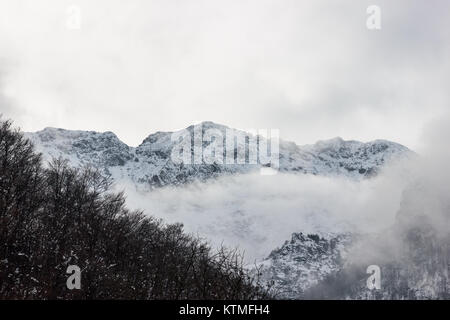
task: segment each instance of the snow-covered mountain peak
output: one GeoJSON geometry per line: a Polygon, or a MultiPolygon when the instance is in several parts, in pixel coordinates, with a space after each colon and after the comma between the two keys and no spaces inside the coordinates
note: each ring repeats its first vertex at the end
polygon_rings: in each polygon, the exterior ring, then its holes
{"type": "Polygon", "coordinates": [[[123,165],[132,158],[130,151],[131,148],[124,143],[112,132],[104,132],[69,130],[57,128],[45,128],[44,130],[33,133],[27,133],[26,135],[34,144],[37,150],[43,154],[45,160],[49,160],[61,157],[69,160],[72,164],[77,166],[87,164],[93,165],[102,169],[112,166],[119,166],[123,165]]]}
{"type": "MultiPolygon", "coordinates": [[[[230,129],[228,126],[210,121],[204,121],[196,125],[202,127],[204,131],[210,129],[218,129],[222,131],[223,130],[230,129]]],[[[193,125],[192,125],[187,128],[192,128],[195,126],[193,125]]]]}
{"type": "MultiPolygon", "coordinates": [[[[42,130],[34,133],[33,132],[33,136],[37,136],[42,140],[55,142],[56,144],[69,140],[69,141],[85,139],[90,140],[94,142],[111,140],[110,141],[122,143],[114,133],[110,131],[102,132],[91,131],[73,130],[62,129],[62,128],[47,127],[42,130]]],[[[30,137],[30,133],[26,135],[30,137]]]]}
{"type": "Polygon", "coordinates": [[[209,121],[204,121],[195,125],[191,125],[184,129],[179,130],[175,131],[158,131],[147,136],[139,147],[145,145],[156,144],[160,145],[164,144],[165,145],[169,145],[173,144],[172,139],[173,136],[180,136],[183,132],[193,134],[196,127],[201,129],[203,135],[207,130],[214,129],[218,130],[225,136],[226,129],[230,129],[229,127],[209,121]]]}
{"type": "Polygon", "coordinates": [[[340,137],[336,137],[331,139],[325,140],[320,140],[315,143],[315,147],[318,149],[339,149],[342,145],[346,143],[346,141],[340,137]]]}

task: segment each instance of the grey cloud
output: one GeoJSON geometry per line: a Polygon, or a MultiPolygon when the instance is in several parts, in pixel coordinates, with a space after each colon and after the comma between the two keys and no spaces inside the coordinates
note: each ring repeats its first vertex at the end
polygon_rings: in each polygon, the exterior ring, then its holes
{"type": "Polygon", "coordinates": [[[382,10],[382,31],[368,31],[365,26],[367,1],[239,1],[202,1],[185,3],[178,1],[77,1],[82,11],[82,27],[80,31],[66,30],[65,25],[67,2],[51,0],[40,2],[20,1],[0,1],[0,32],[2,53],[17,61],[17,67],[5,78],[14,93],[15,108],[22,108],[20,123],[28,132],[48,126],[116,132],[127,143],[134,145],[151,132],[185,127],[196,121],[210,120],[234,127],[275,127],[286,133],[286,138],[303,143],[338,135],[351,139],[369,140],[383,137],[415,148],[422,125],[448,108],[447,89],[450,81],[448,36],[450,11],[448,1],[436,1],[431,5],[425,1],[377,1],[382,10]]]}

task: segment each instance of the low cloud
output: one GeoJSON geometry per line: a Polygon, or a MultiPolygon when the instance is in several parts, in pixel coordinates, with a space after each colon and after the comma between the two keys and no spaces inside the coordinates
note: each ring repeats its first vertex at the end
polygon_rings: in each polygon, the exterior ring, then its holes
{"type": "MultiPolygon", "coordinates": [[[[149,192],[136,191],[134,184],[126,187],[128,205],[145,210],[149,214],[162,218],[168,222],[182,222],[188,232],[195,233],[211,242],[215,247],[223,244],[228,247],[236,247],[245,252],[246,260],[250,262],[264,258],[275,248],[279,246],[295,232],[319,233],[364,232],[377,232],[393,224],[399,205],[403,186],[406,182],[403,175],[392,169],[391,174],[383,174],[375,178],[358,182],[343,178],[332,178],[309,175],[281,174],[270,176],[262,176],[258,174],[251,174],[224,177],[204,183],[196,183],[182,187],[167,187],[149,192]]],[[[118,182],[117,187],[122,188],[127,184],[118,182]]]]}

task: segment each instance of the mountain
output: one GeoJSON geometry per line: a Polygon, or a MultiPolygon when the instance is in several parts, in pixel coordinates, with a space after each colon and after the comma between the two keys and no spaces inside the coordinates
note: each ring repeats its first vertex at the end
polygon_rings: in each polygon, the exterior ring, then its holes
{"type": "Polygon", "coordinates": [[[271,283],[271,289],[277,298],[286,299],[300,299],[304,297],[305,291],[324,280],[327,277],[341,270],[345,257],[346,251],[352,240],[352,234],[313,234],[293,233],[290,241],[286,241],[281,247],[272,251],[268,257],[256,266],[256,270],[260,273],[261,279],[264,283],[271,283]]]}
{"type": "Polygon", "coordinates": [[[287,299],[384,299],[389,300],[420,299],[450,299],[450,236],[448,232],[450,223],[448,196],[446,190],[438,190],[431,186],[430,177],[422,177],[407,187],[404,191],[394,224],[388,229],[372,234],[305,235],[301,233],[294,233],[291,240],[284,243],[280,248],[274,251],[256,267],[263,280],[272,282],[272,287],[277,297],[287,299]],[[370,266],[377,266],[380,271],[380,288],[371,291],[366,284],[369,276],[366,269],[370,266]]]}
{"type": "Polygon", "coordinates": [[[413,184],[411,189],[404,192],[395,224],[389,229],[375,234],[355,234],[347,228],[338,228],[335,222],[330,194],[324,193],[326,203],[312,199],[311,203],[307,202],[315,192],[305,195],[305,188],[288,192],[294,186],[301,186],[288,179],[301,174],[310,189],[312,179],[324,179],[319,176],[342,178],[357,186],[361,180],[375,176],[390,162],[414,156],[408,148],[393,142],[380,140],[364,143],[336,138],[302,146],[283,140],[274,148],[274,137],[267,138],[211,122],[205,122],[179,131],[151,133],[138,147],[129,147],[112,132],[77,131],[49,128],[33,133],[26,133],[45,160],[61,157],[67,159],[73,166],[92,165],[110,175],[117,182],[127,182],[144,189],[172,185],[181,185],[197,181],[213,180],[214,184],[200,184],[186,190],[163,188],[132,196],[149,211],[153,210],[165,218],[183,222],[190,232],[198,232],[217,244],[226,239],[235,246],[245,244],[247,251],[262,253],[255,267],[263,281],[270,282],[277,297],[287,299],[312,298],[351,299],[403,299],[448,298],[449,282],[448,196],[445,189],[439,199],[435,193],[426,193],[432,188],[422,182],[413,184]],[[366,268],[370,265],[379,265],[382,271],[382,291],[369,291],[366,286],[367,275],[366,268]],[[240,175],[257,171],[267,167],[291,174],[262,184],[251,175],[240,175]],[[250,162],[252,152],[260,153],[267,145],[270,151],[279,150],[276,163],[250,162]],[[231,150],[216,149],[210,154],[215,142],[226,147],[230,131],[233,141],[231,150]],[[188,150],[187,162],[179,163],[174,157],[179,150],[188,150]],[[281,193],[269,184],[288,182],[281,193]],[[292,238],[273,251],[274,246],[287,238],[293,231],[292,238]],[[259,190],[252,193],[248,185],[259,186],[259,190]],[[232,158],[233,163],[227,165],[220,159],[232,158]],[[439,219],[429,212],[441,212],[439,219]],[[319,229],[311,228],[311,224],[320,225],[319,229]],[[326,221],[334,227],[324,228],[326,221]],[[213,178],[229,176],[219,181],[213,178]]]}
{"type": "MultiPolygon", "coordinates": [[[[265,167],[274,167],[273,163],[250,162],[251,147],[249,141],[256,141],[255,152],[260,152],[261,147],[268,145],[267,150],[271,151],[273,138],[269,139],[211,122],[205,122],[176,132],[158,132],[151,134],[137,147],[131,147],[123,143],[113,132],[76,131],[52,128],[46,128],[41,131],[26,134],[46,160],[56,157],[64,157],[74,166],[91,165],[105,171],[117,181],[125,179],[144,187],[155,187],[188,183],[197,180],[201,181],[227,174],[246,173],[265,167]],[[227,133],[231,132],[237,141],[229,153],[223,150],[223,160],[228,156],[235,161],[230,164],[218,161],[206,161],[205,157],[200,157],[212,146],[212,140],[204,139],[210,131],[223,137],[223,146],[227,145],[227,133]],[[184,135],[193,139],[186,146],[190,149],[191,163],[178,163],[172,159],[175,151],[186,147],[185,142],[175,138],[184,135]],[[195,142],[200,139],[200,150],[196,149],[195,142]],[[195,152],[200,154],[199,160],[195,161],[195,152]]],[[[292,142],[279,140],[279,157],[277,157],[277,168],[282,172],[287,172],[331,176],[337,175],[357,179],[369,177],[376,174],[387,162],[399,157],[413,154],[409,149],[397,143],[381,140],[365,143],[334,138],[330,140],[320,141],[315,144],[300,146],[292,142]]]]}

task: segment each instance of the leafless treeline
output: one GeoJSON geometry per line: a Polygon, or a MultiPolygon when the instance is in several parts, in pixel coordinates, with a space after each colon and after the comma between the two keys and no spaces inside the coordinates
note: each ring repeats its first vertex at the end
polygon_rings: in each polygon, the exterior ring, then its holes
{"type": "Polygon", "coordinates": [[[110,192],[110,182],[96,171],[88,168],[82,169],[71,168],[63,160],[56,160],[47,168],[43,167],[40,155],[35,153],[32,145],[18,130],[12,129],[11,122],[0,119],[0,299],[232,299],[259,299],[267,297],[267,291],[244,269],[238,252],[225,249],[215,252],[204,242],[183,232],[182,224],[167,225],[140,212],[126,210],[123,194],[110,192]],[[82,270],[80,290],[69,290],[66,286],[68,265],[78,265],[82,270]]]}

